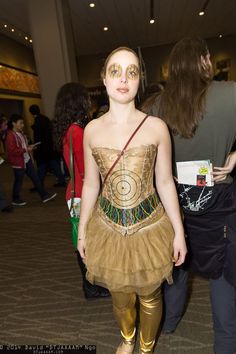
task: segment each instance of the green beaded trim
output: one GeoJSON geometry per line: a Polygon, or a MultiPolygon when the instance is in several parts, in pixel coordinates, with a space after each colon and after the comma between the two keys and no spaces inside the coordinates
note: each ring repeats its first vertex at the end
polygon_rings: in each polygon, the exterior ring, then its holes
{"type": "Polygon", "coordinates": [[[160,202],[158,197],[156,193],[155,193],[144,200],[137,206],[133,208],[127,209],[121,209],[113,206],[109,200],[102,196],[100,196],[99,200],[99,204],[101,208],[107,217],[115,223],[123,227],[126,227],[134,225],[144,220],[151,215],[158,206],[160,202]]]}

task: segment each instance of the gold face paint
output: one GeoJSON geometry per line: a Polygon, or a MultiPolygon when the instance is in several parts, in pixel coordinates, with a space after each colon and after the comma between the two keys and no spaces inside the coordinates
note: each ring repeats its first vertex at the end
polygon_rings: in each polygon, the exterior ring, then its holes
{"type": "Polygon", "coordinates": [[[126,75],[128,79],[134,80],[138,78],[139,76],[139,68],[134,64],[132,64],[128,66],[126,70],[126,75]]]}
{"type": "Polygon", "coordinates": [[[111,65],[110,65],[108,69],[108,73],[111,78],[117,78],[121,77],[122,73],[122,66],[121,68],[120,64],[115,63],[111,65]]]}

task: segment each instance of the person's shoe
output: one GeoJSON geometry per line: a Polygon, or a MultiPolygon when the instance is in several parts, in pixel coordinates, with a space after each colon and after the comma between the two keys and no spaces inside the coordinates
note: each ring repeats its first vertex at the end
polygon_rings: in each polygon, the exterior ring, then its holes
{"type": "Polygon", "coordinates": [[[66,187],[66,183],[57,183],[53,185],[55,186],[53,187],[66,187]]]}
{"type": "Polygon", "coordinates": [[[17,206],[23,206],[27,204],[25,201],[18,199],[20,200],[14,200],[12,201],[12,205],[17,206]]]}
{"type": "Polygon", "coordinates": [[[84,287],[83,286],[84,294],[85,298],[88,300],[100,298],[105,298],[110,296],[110,293],[108,289],[101,287],[99,287],[95,285],[94,285],[90,287],[92,288],[84,287]]]}
{"type": "Polygon", "coordinates": [[[45,203],[55,198],[57,194],[58,193],[53,193],[55,194],[48,194],[42,198],[42,202],[45,203]]]}
{"type": "Polygon", "coordinates": [[[8,213],[12,212],[14,208],[10,205],[8,205],[1,210],[3,212],[7,212],[8,213]]]}
{"type": "Polygon", "coordinates": [[[117,349],[116,354],[132,354],[134,349],[135,343],[130,344],[123,342],[121,342],[117,349]]]}

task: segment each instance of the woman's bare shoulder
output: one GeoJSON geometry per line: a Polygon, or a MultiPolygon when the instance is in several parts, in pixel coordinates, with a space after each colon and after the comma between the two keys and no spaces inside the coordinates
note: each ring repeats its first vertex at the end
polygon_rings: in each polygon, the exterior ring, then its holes
{"type": "Polygon", "coordinates": [[[160,118],[153,116],[149,116],[148,119],[150,127],[154,128],[152,129],[164,130],[168,129],[166,123],[160,118]]]}
{"type": "Polygon", "coordinates": [[[92,132],[97,129],[102,125],[102,121],[103,121],[102,117],[98,118],[92,120],[87,124],[85,129],[86,133],[88,133],[92,132]]]}

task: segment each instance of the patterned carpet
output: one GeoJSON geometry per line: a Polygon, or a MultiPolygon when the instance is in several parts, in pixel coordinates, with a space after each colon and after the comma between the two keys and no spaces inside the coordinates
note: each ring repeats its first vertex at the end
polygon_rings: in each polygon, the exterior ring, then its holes
{"type": "MultiPolygon", "coordinates": [[[[22,196],[27,202],[27,206],[15,208],[12,214],[0,213],[0,247],[1,251],[0,264],[0,344],[97,344],[97,354],[114,354],[120,339],[119,332],[112,314],[111,299],[104,299],[86,301],[83,297],[81,286],[82,281],[78,269],[76,257],[73,251],[70,236],[70,226],[68,220],[68,216],[64,201],[64,189],[59,189],[57,199],[46,204],[42,204],[37,194],[29,192],[31,183],[26,176],[24,183],[22,196]]],[[[196,277],[191,280],[192,289],[187,310],[174,335],[160,336],[155,350],[155,354],[212,354],[212,326],[209,299],[208,282],[196,277]]],[[[8,197],[10,197],[12,174],[10,167],[5,164],[0,166],[1,179],[8,197]]],[[[49,191],[55,181],[53,176],[47,176],[47,184],[49,191]]]]}

